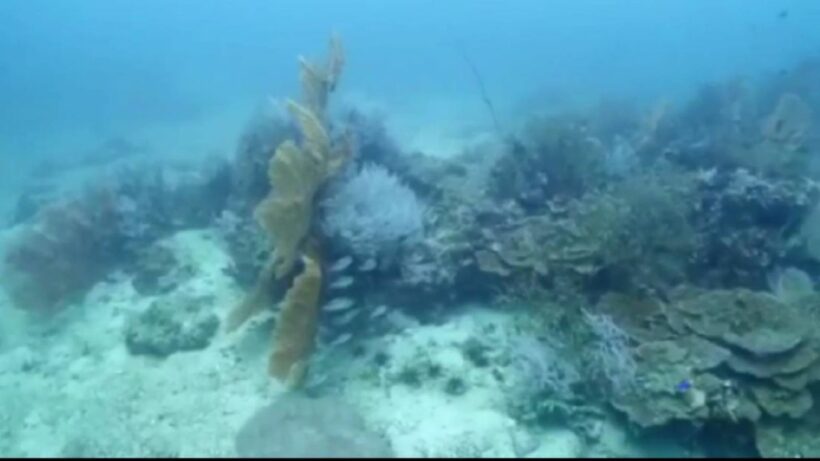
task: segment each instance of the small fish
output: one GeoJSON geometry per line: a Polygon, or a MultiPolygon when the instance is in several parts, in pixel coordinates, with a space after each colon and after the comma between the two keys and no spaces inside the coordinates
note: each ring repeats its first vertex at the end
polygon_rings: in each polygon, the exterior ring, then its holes
{"type": "Polygon", "coordinates": [[[372,319],[379,317],[383,315],[387,312],[388,309],[386,305],[378,305],[380,306],[376,307],[369,317],[372,319]]]}
{"type": "Polygon", "coordinates": [[[688,379],[683,379],[678,385],[677,383],[676,390],[679,392],[684,393],[691,389],[692,388],[692,384],[690,380],[688,379]]]}
{"type": "Polygon", "coordinates": [[[338,312],[343,311],[349,309],[355,305],[354,301],[349,298],[335,298],[324,305],[323,309],[328,312],[338,312]]]}
{"type": "Polygon", "coordinates": [[[340,346],[348,342],[352,339],[353,335],[350,333],[344,333],[338,337],[328,344],[328,347],[332,347],[331,348],[340,346]]]}
{"type": "Polygon", "coordinates": [[[782,9],[778,14],[778,18],[781,19],[785,19],[788,17],[789,13],[790,12],[786,9],[782,9]]]}
{"type": "Polygon", "coordinates": [[[338,279],[329,285],[329,289],[344,289],[350,287],[354,282],[354,278],[349,276],[345,276],[338,279]]]}
{"type": "Polygon", "coordinates": [[[332,272],[340,272],[346,270],[353,262],[353,257],[347,256],[336,261],[334,264],[330,266],[329,271],[332,272]]]}
{"type": "Polygon", "coordinates": [[[386,317],[387,322],[394,328],[401,330],[405,330],[411,328],[417,327],[419,325],[419,321],[405,314],[398,310],[390,310],[386,317]]]}
{"type": "Polygon", "coordinates": [[[338,317],[331,320],[332,323],[336,326],[344,326],[350,323],[354,319],[358,316],[361,311],[359,310],[352,310],[338,317]]]}
{"type": "Polygon", "coordinates": [[[373,270],[377,267],[377,263],[375,259],[371,258],[367,260],[358,268],[362,272],[369,272],[373,270]]]}

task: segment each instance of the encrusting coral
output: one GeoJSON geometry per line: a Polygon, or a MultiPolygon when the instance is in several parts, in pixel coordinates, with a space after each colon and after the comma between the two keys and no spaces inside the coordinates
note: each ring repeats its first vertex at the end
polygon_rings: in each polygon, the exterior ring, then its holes
{"type": "Polygon", "coordinates": [[[302,135],[301,146],[289,139],[279,146],[270,161],[268,172],[271,188],[270,194],[256,207],[255,217],[274,243],[275,249],[261,272],[253,290],[231,314],[228,320],[228,330],[234,330],[252,315],[270,304],[275,284],[291,274],[298,259],[302,258],[305,267],[295,279],[283,301],[277,329],[275,351],[271,358],[270,371],[273,376],[293,386],[298,386],[306,370],[306,362],[313,348],[322,278],[321,261],[318,245],[312,244],[308,255],[302,256],[306,240],[318,240],[318,236],[311,237],[315,196],[326,181],[340,170],[349,156],[350,146],[348,142],[333,143],[324,122],[324,112],[329,94],[335,89],[344,63],[343,51],[339,40],[334,37],[330,45],[330,56],[324,68],[319,68],[300,57],[304,105],[288,100],[288,109],[298,124],[302,135]]]}

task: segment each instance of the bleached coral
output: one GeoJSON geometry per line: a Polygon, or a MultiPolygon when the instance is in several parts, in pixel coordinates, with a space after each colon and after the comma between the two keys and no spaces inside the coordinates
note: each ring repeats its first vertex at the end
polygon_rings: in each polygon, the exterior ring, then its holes
{"type": "Polygon", "coordinates": [[[517,394],[533,396],[546,392],[553,398],[568,399],[572,397],[573,393],[572,387],[581,380],[581,375],[573,363],[566,358],[566,353],[558,346],[540,341],[533,336],[524,336],[515,340],[512,345],[512,362],[517,376],[515,388],[517,394]]]}
{"type": "Polygon", "coordinates": [[[382,167],[374,164],[366,164],[348,180],[338,183],[321,205],[324,212],[323,227],[327,235],[337,238],[355,254],[361,257],[372,258],[397,249],[404,241],[420,236],[423,230],[423,216],[426,209],[411,189],[401,182],[399,178],[382,167]]]}

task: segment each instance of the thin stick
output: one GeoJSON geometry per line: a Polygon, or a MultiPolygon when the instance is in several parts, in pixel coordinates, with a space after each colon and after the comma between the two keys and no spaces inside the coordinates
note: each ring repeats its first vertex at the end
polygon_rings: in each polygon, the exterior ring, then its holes
{"type": "Polygon", "coordinates": [[[470,58],[461,42],[455,39],[455,45],[462,57],[470,68],[479,88],[482,99],[489,112],[494,124],[494,126],[500,139],[504,139],[504,133],[499,122],[494,106],[489,96],[485,86],[484,81],[477,67],[470,58]]]}

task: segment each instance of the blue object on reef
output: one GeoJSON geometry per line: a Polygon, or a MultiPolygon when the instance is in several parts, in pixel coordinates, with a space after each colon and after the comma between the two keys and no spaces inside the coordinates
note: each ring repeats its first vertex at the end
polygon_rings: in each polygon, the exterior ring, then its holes
{"type": "Polygon", "coordinates": [[[690,380],[688,379],[683,379],[678,385],[677,383],[676,390],[679,392],[685,392],[692,388],[692,384],[690,380]]]}

